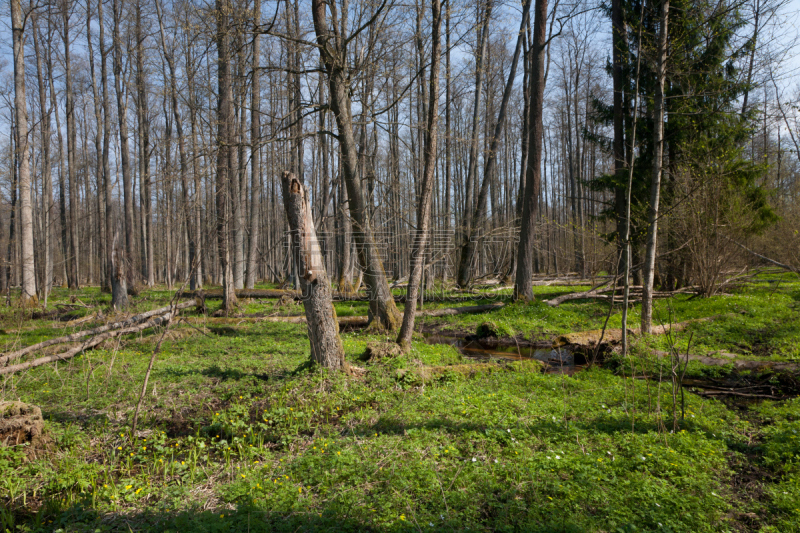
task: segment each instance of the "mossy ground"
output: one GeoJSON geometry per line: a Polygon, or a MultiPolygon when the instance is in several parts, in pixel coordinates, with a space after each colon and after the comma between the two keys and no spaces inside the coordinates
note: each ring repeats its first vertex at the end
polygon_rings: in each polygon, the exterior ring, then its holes
{"type": "MultiPolygon", "coordinates": [[[[126,338],[72,360],[5,377],[0,399],[18,399],[41,406],[54,446],[48,455],[27,462],[19,450],[0,447],[0,528],[4,531],[483,531],[800,531],[800,401],[732,403],[686,393],[685,417],[674,434],[670,384],[628,379],[618,370],[595,368],[569,376],[526,371],[481,373],[468,377],[452,372],[435,381],[397,380],[398,369],[466,363],[454,347],[414,342],[409,355],[366,366],[368,373],[358,378],[299,368],[310,356],[304,325],[273,323],[245,323],[205,330],[177,324],[174,337],[166,340],[153,368],[136,439],[129,438],[130,421],[155,339],[152,333],[126,338]]],[[[779,283],[752,283],[731,295],[704,299],[684,297],[657,301],[655,317],[664,322],[722,314],[717,320],[694,324],[671,340],[684,350],[691,335],[693,353],[732,352],[751,359],[796,360],[800,357],[800,284],[787,277],[779,283]]],[[[603,326],[607,303],[575,301],[553,309],[538,301],[529,305],[512,304],[490,314],[421,319],[425,326],[470,332],[489,319],[505,334],[537,339],[603,326]]],[[[62,322],[26,319],[18,309],[3,310],[3,351],[65,333],[62,322]]],[[[356,365],[368,342],[388,339],[356,331],[342,334],[347,359],[356,365]]],[[[132,299],[140,311],[167,304],[171,292],[153,290],[132,299]]],[[[367,302],[336,303],[338,316],[366,315],[367,302]]],[[[85,288],[76,295],[87,305],[108,305],[108,295],[85,288]]],[[[244,301],[242,312],[273,311],[274,301],[244,301]]],[[[537,287],[537,298],[575,290],[581,287],[537,287]]],[[[49,301],[67,303],[71,294],[59,289],[49,301]]],[[[302,312],[297,303],[274,310],[285,315],[302,312]]],[[[619,313],[614,313],[608,325],[619,328],[619,313]]],[[[651,342],[662,348],[667,338],[651,342]]]]}

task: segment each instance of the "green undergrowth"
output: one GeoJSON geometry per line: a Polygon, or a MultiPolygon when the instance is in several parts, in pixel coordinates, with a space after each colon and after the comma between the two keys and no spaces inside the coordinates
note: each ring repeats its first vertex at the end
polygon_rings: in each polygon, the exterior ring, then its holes
{"type": "MultiPolygon", "coordinates": [[[[21,448],[0,448],[0,531],[194,531],[438,531],[611,532],[800,531],[800,420],[798,400],[728,403],[687,392],[674,413],[670,383],[626,378],[625,366],[587,369],[570,376],[524,369],[467,376],[453,372],[428,382],[398,379],[398,370],[470,363],[452,346],[427,344],[417,335],[409,354],[372,364],[358,360],[368,343],[393,339],[357,331],[341,335],[349,363],[366,369],[364,375],[331,374],[308,366],[309,346],[305,325],[261,322],[196,329],[180,324],[168,335],[154,364],[134,439],[130,434],[131,422],[156,335],[133,336],[76,358],[5,377],[0,400],[17,399],[41,406],[51,447],[27,456],[21,448]]],[[[782,323],[795,330],[770,336],[771,357],[791,359],[787,346],[798,333],[794,325],[797,283],[776,287],[761,283],[733,295],[704,299],[677,298],[658,302],[656,316],[676,321],[722,314],[724,319],[695,323],[672,340],[707,350],[740,350],[753,331],[782,323]]],[[[600,328],[608,308],[604,303],[570,302],[553,309],[538,301],[530,305],[511,304],[490,314],[425,319],[426,326],[474,331],[483,322],[492,321],[504,333],[546,337],[570,331],[600,328]]],[[[3,310],[4,345],[25,344],[63,332],[50,320],[24,322],[24,332],[12,333],[14,309],[3,310]]],[[[137,311],[167,304],[170,292],[162,291],[133,298],[137,311]]],[[[366,303],[337,302],[337,314],[365,315],[366,303]]],[[[262,313],[275,301],[248,301],[246,313],[262,313]]],[[[87,289],[79,300],[100,305],[107,296],[87,289]]],[[[563,293],[564,287],[539,287],[539,295],[563,293]]],[[[66,290],[55,297],[68,301],[66,290]]],[[[609,325],[620,325],[615,313],[609,325]]]]}

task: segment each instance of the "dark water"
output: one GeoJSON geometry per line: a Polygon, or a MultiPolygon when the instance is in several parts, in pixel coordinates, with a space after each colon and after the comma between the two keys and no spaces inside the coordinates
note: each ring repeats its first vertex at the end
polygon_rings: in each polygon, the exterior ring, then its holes
{"type": "Polygon", "coordinates": [[[534,359],[545,363],[547,373],[557,373],[572,374],[585,367],[585,359],[568,347],[555,348],[551,346],[514,346],[498,345],[494,342],[460,337],[433,334],[425,336],[427,344],[445,344],[456,347],[463,356],[476,360],[485,361],[494,359],[513,360],[525,360],[534,359]]]}

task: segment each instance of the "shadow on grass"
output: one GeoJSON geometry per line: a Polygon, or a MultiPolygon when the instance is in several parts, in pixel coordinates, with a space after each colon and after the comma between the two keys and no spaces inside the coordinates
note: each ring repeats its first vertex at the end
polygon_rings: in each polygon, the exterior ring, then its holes
{"type": "Polygon", "coordinates": [[[417,523],[410,511],[407,518],[395,520],[391,523],[380,523],[376,520],[361,520],[348,516],[349,508],[334,504],[317,512],[299,511],[283,513],[267,510],[254,505],[241,506],[237,509],[195,510],[174,512],[145,510],[137,513],[103,513],[81,503],[63,507],[56,502],[46,502],[39,513],[3,514],[0,524],[7,531],[16,529],[31,532],[58,531],[81,532],[110,532],[199,533],[238,532],[257,533],[334,532],[359,532],[372,533],[383,532],[442,531],[455,532],[470,529],[498,531],[523,531],[533,533],[579,533],[585,530],[561,516],[557,507],[553,507],[549,523],[497,523],[475,524],[441,516],[441,523],[417,523]]]}
{"type": "Polygon", "coordinates": [[[209,367],[202,369],[185,369],[167,368],[160,371],[163,374],[172,377],[183,377],[191,375],[199,375],[221,381],[228,381],[233,380],[237,381],[252,377],[262,381],[267,381],[286,378],[291,375],[288,373],[271,374],[263,373],[245,372],[235,369],[228,368],[224,369],[215,364],[209,367]]]}
{"type": "MultiPolygon", "coordinates": [[[[654,421],[637,419],[632,429],[631,420],[628,416],[610,417],[602,416],[588,420],[570,419],[566,426],[563,419],[537,421],[532,423],[526,423],[521,426],[508,424],[486,424],[466,422],[456,422],[448,419],[436,418],[424,423],[405,423],[401,419],[389,416],[382,416],[375,424],[356,427],[352,430],[357,436],[368,437],[376,433],[388,435],[403,435],[410,430],[443,431],[452,434],[466,433],[493,434],[505,434],[510,427],[518,431],[526,431],[533,435],[545,435],[552,438],[559,436],[566,437],[574,436],[575,431],[597,434],[616,435],[620,433],[633,433],[643,435],[659,432],[659,427],[654,421]]],[[[710,434],[714,430],[687,419],[680,427],[687,432],[705,434],[710,434]]],[[[671,420],[665,411],[664,423],[670,426],[671,420]]]]}

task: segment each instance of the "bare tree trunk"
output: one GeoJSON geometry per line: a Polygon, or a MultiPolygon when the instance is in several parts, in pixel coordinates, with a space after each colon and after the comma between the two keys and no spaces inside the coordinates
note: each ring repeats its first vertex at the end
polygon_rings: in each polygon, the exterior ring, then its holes
{"type": "Polygon", "coordinates": [[[75,114],[75,106],[72,83],[72,78],[70,44],[70,23],[69,16],[71,8],[71,0],[64,0],[62,7],[63,26],[62,31],[64,48],[65,86],[65,104],[67,143],[67,159],[69,198],[69,259],[67,263],[68,273],[68,286],[72,289],[77,289],[79,285],[79,260],[80,254],[78,232],[78,213],[79,201],[77,187],[77,156],[75,114]]]}
{"type": "Polygon", "coordinates": [[[622,0],[612,0],[612,10],[611,14],[612,26],[612,67],[613,89],[613,141],[614,169],[616,180],[614,192],[614,208],[616,216],[616,221],[618,252],[622,258],[619,262],[618,275],[626,271],[627,256],[624,252],[624,245],[622,237],[624,233],[626,206],[626,175],[625,136],[624,123],[625,103],[623,71],[623,64],[627,48],[626,43],[627,39],[622,7],[622,0]]]}
{"type": "Polygon", "coordinates": [[[119,235],[113,212],[113,186],[111,174],[109,157],[111,137],[111,108],[108,83],[107,57],[112,47],[106,47],[103,8],[103,0],[97,0],[98,12],[99,44],[101,55],[101,79],[103,118],[103,137],[102,158],[103,180],[103,194],[105,205],[105,216],[106,240],[104,253],[106,260],[106,267],[112,292],[111,306],[115,309],[124,309],[128,306],[127,285],[127,262],[123,248],[119,243],[119,235]]]}
{"type": "Polygon", "coordinates": [[[215,183],[216,225],[220,268],[222,273],[223,297],[222,311],[227,315],[232,312],[237,303],[236,299],[229,232],[228,228],[231,181],[234,170],[231,163],[233,117],[232,102],[233,98],[230,68],[229,30],[230,0],[216,0],[217,31],[215,37],[218,55],[218,90],[219,94],[217,115],[218,127],[217,152],[217,170],[215,183]]]}
{"type": "Polygon", "coordinates": [[[521,222],[520,239],[517,255],[517,269],[514,293],[514,300],[533,300],[533,257],[536,221],[539,209],[543,129],[542,113],[545,78],[546,25],[547,21],[547,0],[535,0],[534,15],[534,31],[531,52],[532,56],[529,119],[529,145],[527,157],[526,179],[521,222]]]}
{"type": "Polygon", "coordinates": [[[142,201],[141,208],[142,226],[144,240],[142,252],[142,263],[144,277],[148,286],[152,287],[155,283],[154,271],[151,186],[150,169],[150,130],[149,126],[147,90],[145,80],[144,57],[144,36],[142,24],[142,9],[141,0],[137,0],[135,7],[135,37],[136,41],[135,56],[136,68],[135,81],[137,93],[136,102],[137,119],[139,130],[139,172],[142,201]]]}
{"type": "Polygon", "coordinates": [[[44,257],[45,261],[41,291],[46,308],[48,297],[52,289],[53,275],[52,234],[51,230],[53,205],[52,188],[52,172],[50,148],[51,138],[51,111],[47,102],[47,91],[44,79],[42,57],[39,38],[38,16],[34,16],[32,25],[37,69],[37,76],[39,96],[39,102],[42,124],[41,128],[42,150],[42,214],[44,257]]]}
{"type": "Polygon", "coordinates": [[[33,215],[31,201],[31,176],[29,156],[28,120],[25,84],[24,41],[24,18],[20,0],[11,0],[12,36],[13,42],[14,82],[15,96],[14,111],[16,131],[16,157],[19,167],[20,211],[20,227],[22,250],[21,258],[22,270],[22,292],[21,297],[23,305],[33,305],[37,302],[33,234],[33,215]]]}
{"type": "Polygon", "coordinates": [[[459,263],[458,283],[462,288],[470,282],[472,264],[476,246],[477,230],[480,221],[485,215],[489,185],[496,166],[497,153],[502,132],[504,127],[507,108],[512,93],[518,62],[521,52],[524,32],[532,0],[524,0],[522,18],[516,45],[502,99],[495,128],[489,143],[488,152],[485,156],[484,170],[477,201],[474,212],[469,220],[475,223],[467,223],[467,239],[463,242],[461,250],[461,259],[459,263]]]}
{"type": "MultiPolygon", "coordinates": [[[[135,224],[133,191],[130,164],[128,125],[127,114],[127,97],[125,93],[125,84],[122,59],[120,25],[123,14],[122,10],[124,0],[113,0],[113,21],[114,25],[113,32],[113,64],[119,128],[120,148],[120,159],[123,182],[124,210],[125,238],[124,248],[127,256],[121,261],[133,267],[135,240],[135,224]]],[[[134,282],[132,275],[133,268],[129,268],[125,273],[131,278],[127,281],[134,282]]]]}
{"type": "Polygon", "coordinates": [[[169,91],[178,140],[178,146],[180,165],[180,175],[183,207],[181,211],[183,215],[183,219],[186,226],[188,254],[188,271],[191,272],[196,260],[196,253],[195,242],[198,238],[193,223],[193,210],[190,204],[188,179],[189,165],[186,147],[186,142],[183,129],[182,118],[178,101],[178,93],[175,69],[175,53],[174,42],[168,50],[166,36],[164,31],[163,16],[160,1],[156,0],[155,4],[158,18],[162,47],[169,70],[169,91]]]}
{"type": "MultiPolygon", "coordinates": [[[[86,21],[87,43],[89,59],[90,73],[96,128],[94,140],[96,156],[96,162],[95,171],[97,183],[97,201],[98,219],[101,214],[100,207],[103,175],[102,164],[103,126],[102,110],[95,69],[94,52],[91,33],[92,15],[91,2],[87,2],[86,7],[86,21]]],[[[100,231],[100,247],[102,250],[105,246],[105,223],[99,223],[100,231]]],[[[102,282],[104,287],[110,287],[110,283],[107,276],[103,275],[102,282]]],[[[94,229],[94,225],[90,222],[90,228],[94,229]]],[[[88,189],[87,191],[87,199],[89,198],[88,189]]],[[[95,252],[91,251],[92,256],[95,252]]],[[[101,258],[103,254],[101,251],[101,258]]]]}
{"type": "Polygon", "coordinates": [[[657,243],[657,237],[663,156],[665,103],[664,92],[666,73],[669,6],[669,0],[661,0],[660,24],[658,38],[658,48],[657,81],[654,102],[654,116],[653,139],[654,150],[650,197],[650,202],[648,210],[648,231],[643,272],[643,291],[641,315],[641,332],[650,334],[652,322],[652,301],[657,243]]]}
{"type": "Polygon", "coordinates": [[[429,234],[431,202],[436,164],[438,132],[438,116],[441,43],[441,7],[440,0],[431,0],[432,25],[431,30],[431,63],[428,111],[425,132],[424,167],[419,199],[417,205],[417,225],[411,255],[411,267],[403,320],[397,341],[405,350],[409,349],[413,332],[418,294],[424,267],[425,248],[429,234]]]}
{"type": "MultiPolygon", "coordinates": [[[[530,21],[528,20],[523,38],[524,49],[523,62],[523,108],[521,142],[521,156],[518,188],[515,201],[514,220],[514,227],[518,229],[522,216],[525,188],[525,179],[527,168],[530,130],[528,126],[530,115],[529,111],[530,103],[530,67],[531,49],[529,44],[530,28],[530,21]]],[[[518,242],[516,247],[512,247],[511,267],[506,278],[509,283],[515,279],[517,270],[518,242]]]]}
{"type": "MultiPolygon", "coordinates": [[[[257,278],[257,262],[260,232],[259,213],[261,194],[261,115],[260,57],[261,53],[260,42],[260,33],[255,31],[253,37],[253,63],[251,95],[251,107],[250,111],[251,121],[251,201],[249,223],[249,240],[245,286],[249,288],[253,288],[257,278]]],[[[256,28],[261,25],[261,0],[255,0],[253,16],[256,28]]]]}
{"type": "Polygon", "coordinates": [[[330,283],[325,269],[320,247],[317,238],[307,188],[292,173],[284,171],[281,181],[284,206],[291,233],[291,250],[300,273],[300,286],[303,296],[303,302],[308,328],[312,361],[326,368],[344,371],[347,367],[344,357],[344,350],[338,332],[338,324],[335,310],[332,304],[330,283]]]}
{"type": "MultiPolygon", "coordinates": [[[[201,218],[202,200],[200,174],[198,170],[199,153],[197,143],[197,110],[194,80],[194,68],[188,68],[187,80],[188,102],[191,136],[192,168],[194,187],[194,193],[191,206],[186,206],[191,214],[191,219],[194,230],[194,250],[197,260],[190,283],[192,289],[200,288],[203,284],[204,265],[208,258],[202,252],[204,248],[201,218]]],[[[186,56],[186,65],[192,65],[191,47],[187,47],[186,56]]]]}
{"type": "Polygon", "coordinates": [[[492,9],[492,0],[487,0],[485,11],[480,23],[482,27],[477,45],[475,89],[473,107],[469,157],[466,178],[463,212],[464,213],[463,222],[461,248],[462,252],[456,281],[459,287],[464,287],[469,283],[471,264],[465,263],[468,254],[472,260],[472,254],[465,253],[469,242],[473,237],[473,223],[474,196],[473,185],[476,178],[478,154],[479,134],[479,121],[480,105],[484,75],[484,64],[488,43],[488,32],[492,9]]]}
{"type": "MultiPolygon", "coordinates": [[[[445,14],[445,81],[446,85],[445,112],[445,159],[444,180],[445,184],[444,199],[444,220],[443,231],[445,240],[450,238],[451,206],[451,183],[452,159],[451,136],[451,78],[450,29],[451,5],[448,0],[446,7],[445,14]]],[[[445,263],[442,275],[442,283],[445,284],[447,280],[447,263],[445,263]]]]}
{"type": "MultiPolygon", "coordinates": [[[[355,225],[354,236],[360,260],[361,266],[365,269],[364,276],[370,296],[369,314],[372,326],[379,329],[394,330],[399,326],[401,317],[393,299],[378,251],[375,245],[358,170],[357,146],[354,138],[346,48],[344,32],[345,24],[343,19],[341,29],[333,16],[334,23],[329,28],[326,11],[326,4],[319,0],[312,0],[312,7],[315,31],[319,45],[318,49],[327,73],[330,93],[330,105],[336,119],[341,153],[342,174],[347,188],[350,212],[355,225]]],[[[345,18],[349,15],[345,9],[341,16],[345,18]]],[[[335,13],[334,4],[328,4],[335,13]]]]}

